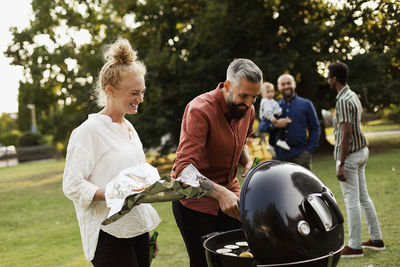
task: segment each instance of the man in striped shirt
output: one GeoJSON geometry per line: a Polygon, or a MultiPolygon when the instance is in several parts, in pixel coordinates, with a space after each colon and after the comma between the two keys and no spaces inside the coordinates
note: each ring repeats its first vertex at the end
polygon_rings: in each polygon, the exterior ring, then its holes
{"type": "Polygon", "coordinates": [[[336,104],[336,108],[334,120],[334,129],[335,143],[334,156],[336,161],[337,171],[336,175],[340,182],[345,202],[348,220],[349,240],[349,244],[342,250],[342,257],[358,257],[363,256],[363,252],[362,248],[369,248],[375,250],[384,250],[385,248],[374,205],[368,194],[365,176],[365,169],[369,154],[368,143],[361,129],[361,122],[362,106],[357,94],[353,92],[347,84],[348,72],[348,66],[341,62],[336,62],[328,66],[328,82],[330,87],[337,91],[336,104]],[[361,240],[362,233],[361,232],[362,228],[360,204],[362,208],[367,222],[370,240],[363,242],[361,240]]]}

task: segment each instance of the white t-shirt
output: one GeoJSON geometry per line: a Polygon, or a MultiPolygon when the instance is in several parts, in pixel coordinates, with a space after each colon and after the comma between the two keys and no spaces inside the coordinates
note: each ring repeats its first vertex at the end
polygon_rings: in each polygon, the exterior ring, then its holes
{"type": "Polygon", "coordinates": [[[266,98],[262,98],[261,100],[260,107],[259,115],[260,119],[263,119],[264,118],[270,121],[273,119],[275,114],[277,115],[281,115],[282,113],[282,109],[277,101],[272,98],[270,99],[266,98]]]}
{"type": "Polygon", "coordinates": [[[88,119],[72,132],[68,145],[63,181],[63,190],[66,196],[73,201],[80,229],[84,253],[87,260],[91,261],[94,257],[100,229],[118,238],[127,238],[134,237],[154,229],[161,221],[157,213],[150,204],[141,204],[135,207],[127,214],[120,219],[106,226],[101,225],[102,221],[106,219],[109,211],[105,201],[98,201],[92,202],[95,192],[100,188],[105,190],[106,184],[122,170],[146,162],[142,144],[137,133],[132,125],[128,120],[124,120],[129,129],[130,139],[126,131],[117,124],[113,122],[109,116],[97,113],[89,115],[88,119]]]}

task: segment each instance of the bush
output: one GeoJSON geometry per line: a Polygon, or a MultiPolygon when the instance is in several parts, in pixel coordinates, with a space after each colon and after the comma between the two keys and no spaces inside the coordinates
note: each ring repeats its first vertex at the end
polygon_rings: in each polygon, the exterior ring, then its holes
{"type": "Polygon", "coordinates": [[[4,145],[5,146],[9,146],[14,145],[14,147],[17,143],[18,139],[21,135],[22,134],[18,131],[14,130],[12,131],[0,134],[0,144],[4,145]]]}
{"type": "Polygon", "coordinates": [[[392,106],[387,115],[386,116],[388,120],[398,123],[400,122],[400,115],[399,117],[400,110],[400,106],[392,106]]]}
{"type": "Polygon", "coordinates": [[[42,145],[40,146],[33,146],[21,147],[17,147],[17,157],[19,162],[23,162],[39,160],[46,159],[52,159],[56,157],[56,152],[54,147],[52,146],[46,145],[42,145]]]}
{"type": "Polygon", "coordinates": [[[367,122],[377,120],[382,118],[381,113],[379,112],[373,113],[375,112],[363,112],[362,115],[362,122],[367,122]]]}
{"type": "Polygon", "coordinates": [[[19,147],[32,146],[36,146],[45,144],[45,141],[43,137],[40,133],[36,132],[24,132],[20,137],[18,140],[17,145],[19,147]]]}

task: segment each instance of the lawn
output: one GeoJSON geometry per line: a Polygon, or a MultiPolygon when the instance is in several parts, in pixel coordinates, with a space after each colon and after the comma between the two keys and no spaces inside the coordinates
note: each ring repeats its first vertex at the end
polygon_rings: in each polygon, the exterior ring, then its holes
{"type": "MultiPolygon", "coordinates": [[[[26,163],[0,169],[0,266],[91,266],[84,259],[78,227],[72,202],[63,195],[62,188],[62,175],[64,164],[63,160],[46,162],[26,163]]],[[[370,158],[367,167],[367,182],[370,195],[374,202],[378,215],[387,249],[382,252],[364,251],[365,257],[356,259],[341,259],[339,266],[400,266],[400,209],[399,205],[400,201],[400,142],[396,136],[389,136],[371,140],[370,158]]],[[[184,245],[172,215],[170,203],[159,203],[154,205],[163,221],[158,227],[160,251],[152,266],[157,267],[173,266],[178,267],[188,266],[188,260],[184,245]]],[[[335,177],[334,163],[331,154],[314,155],[313,170],[334,193],[342,211],[345,215],[343,199],[338,182],[335,177]]],[[[171,166],[165,164],[157,166],[162,174],[168,174],[171,166]]],[[[363,231],[363,240],[368,238],[367,229],[364,224],[363,231]]],[[[345,236],[347,242],[347,225],[345,225],[345,236]]]]}
{"type": "MultiPolygon", "coordinates": [[[[380,119],[382,120],[376,120],[367,122],[362,124],[362,131],[365,133],[371,132],[388,131],[395,131],[400,130],[400,124],[391,121],[380,119]]],[[[326,129],[326,135],[333,135],[333,129],[334,128],[330,127],[326,129]]]]}

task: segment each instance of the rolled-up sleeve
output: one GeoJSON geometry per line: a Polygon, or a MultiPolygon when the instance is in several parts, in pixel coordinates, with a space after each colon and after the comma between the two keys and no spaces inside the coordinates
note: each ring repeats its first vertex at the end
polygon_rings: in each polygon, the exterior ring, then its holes
{"type": "Polygon", "coordinates": [[[65,166],[63,180],[63,190],[65,195],[75,203],[80,206],[84,209],[88,209],[92,201],[96,191],[100,188],[88,180],[93,169],[95,164],[94,158],[90,154],[87,149],[79,145],[75,144],[71,146],[68,146],[65,166]]]}
{"type": "Polygon", "coordinates": [[[179,146],[176,153],[176,157],[174,162],[174,166],[170,175],[174,178],[187,166],[190,164],[196,166],[201,154],[205,146],[207,139],[208,128],[210,124],[206,115],[197,108],[191,108],[189,104],[186,109],[183,117],[181,131],[179,146]]]}

